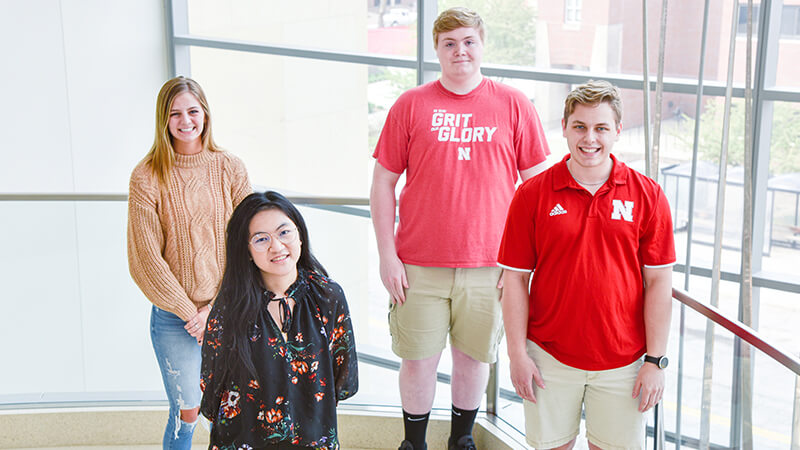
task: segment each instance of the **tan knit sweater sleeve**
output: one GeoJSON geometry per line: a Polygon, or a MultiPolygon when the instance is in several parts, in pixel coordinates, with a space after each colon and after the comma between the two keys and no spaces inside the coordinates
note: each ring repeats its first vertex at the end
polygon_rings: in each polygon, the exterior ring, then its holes
{"type": "Polygon", "coordinates": [[[162,255],[165,239],[157,210],[159,187],[155,177],[147,166],[140,164],[134,171],[131,177],[129,188],[128,213],[128,252],[129,270],[133,279],[148,299],[161,309],[172,312],[187,321],[196,314],[197,308],[188,296],[162,255]]]}
{"type": "Polygon", "coordinates": [[[231,154],[227,154],[230,159],[229,169],[231,173],[230,177],[231,181],[231,197],[235,208],[245,197],[253,192],[253,189],[244,163],[237,157],[231,154]]]}

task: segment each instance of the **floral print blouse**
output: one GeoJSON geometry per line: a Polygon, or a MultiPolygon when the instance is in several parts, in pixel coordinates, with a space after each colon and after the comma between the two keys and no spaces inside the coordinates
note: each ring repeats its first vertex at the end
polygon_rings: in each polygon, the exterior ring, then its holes
{"type": "Polygon", "coordinates": [[[220,316],[226,312],[212,309],[202,350],[202,373],[201,386],[204,392],[200,412],[213,423],[209,448],[216,450],[250,449],[280,442],[319,449],[338,449],[336,406],[338,402],[354,395],[358,389],[357,358],[350,316],[344,293],[338,284],[319,274],[299,270],[297,281],[287,290],[287,296],[296,300],[285,339],[266,307],[275,294],[264,291],[264,303],[255,322],[250,339],[252,360],[261,382],[254,379],[244,367],[234,372],[234,379],[222,380],[215,378],[220,355],[228,349],[222,347],[222,329],[220,316]]]}

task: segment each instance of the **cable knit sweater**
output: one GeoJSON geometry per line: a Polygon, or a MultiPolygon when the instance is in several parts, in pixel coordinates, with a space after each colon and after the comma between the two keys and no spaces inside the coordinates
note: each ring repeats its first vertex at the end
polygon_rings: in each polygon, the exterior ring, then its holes
{"type": "Polygon", "coordinates": [[[162,186],[148,164],[142,161],[133,170],[130,181],[128,207],[128,253],[129,269],[133,279],[151,302],[160,308],[175,314],[185,321],[194,316],[199,308],[209,303],[214,297],[223,273],[225,260],[225,229],[233,210],[252,190],[243,161],[229,153],[205,150],[195,155],[176,154],[176,160],[169,177],[169,186],[162,186]]]}

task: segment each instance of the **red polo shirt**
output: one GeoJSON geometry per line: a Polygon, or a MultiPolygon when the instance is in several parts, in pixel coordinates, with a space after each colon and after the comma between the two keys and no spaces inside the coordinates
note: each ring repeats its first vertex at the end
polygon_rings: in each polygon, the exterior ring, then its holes
{"type": "Polygon", "coordinates": [[[653,180],[629,168],[611,155],[614,165],[609,179],[593,196],[573,179],[566,166],[567,157],[545,172],[519,186],[510,207],[498,259],[500,266],[511,270],[534,271],[531,288],[527,337],[564,364],[584,370],[606,370],[624,366],[639,358],[646,350],[642,267],[670,266],[676,262],[670,209],[663,191],[653,180]]]}

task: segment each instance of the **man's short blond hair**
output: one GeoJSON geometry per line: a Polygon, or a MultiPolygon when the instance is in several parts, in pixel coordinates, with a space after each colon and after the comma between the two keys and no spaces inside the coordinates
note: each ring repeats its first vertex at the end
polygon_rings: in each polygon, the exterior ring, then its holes
{"type": "Polygon", "coordinates": [[[592,80],[582,85],[576,87],[566,96],[563,120],[566,125],[569,116],[573,113],[577,104],[588,105],[595,105],[600,103],[607,102],[611,108],[615,115],[616,125],[620,125],[622,118],[622,103],[620,90],[612,84],[603,80],[592,80]]]}
{"type": "Polygon", "coordinates": [[[478,30],[482,42],[485,42],[485,26],[482,18],[474,11],[464,7],[455,7],[446,10],[441,13],[435,21],[433,25],[433,37],[434,49],[438,44],[438,38],[439,34],[448,32],[460,28],[473,28],[478,30]]]}

